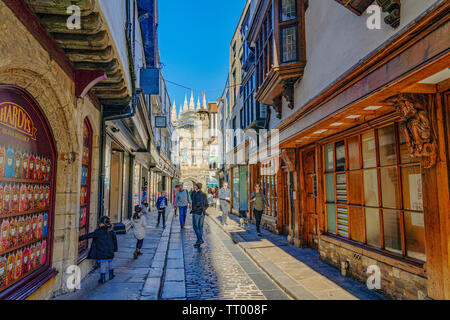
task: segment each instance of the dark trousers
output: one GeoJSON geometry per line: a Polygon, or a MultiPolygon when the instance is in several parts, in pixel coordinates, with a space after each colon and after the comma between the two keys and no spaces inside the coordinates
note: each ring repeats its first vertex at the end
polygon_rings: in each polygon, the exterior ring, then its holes
{"type": "Polygon", "coordinates": [[[138,250],[142,249],[143,244],[144,240],[145,239],[140,239],[142,240],[137,240],[136,247],[136,249],[140,249],[138,250]]]}
{"type": "Polygon", "coordinates": [[[193,228],[195,233],[197,237],[197,243],[201,243],[203,242],[203,238],[202,236],[203,232],[204,218],[205,217],[204,214],[194,214],[192,215],[193,223],[193,228]]]}
{"type": "Polygon", "coordinates": [[[165,208],[163,209],[158,210],[158,216],[157,225],[158,227],[160,223],[160,219],[162,215],[163,222],[163,226],[167,225],[166,224],[166,210],[165,208]]]}
{"type": "Polygon", "coordinates": [[[254,208],[254,214],[256,222],[256,228],[258,233],[260,233],[260,227],[262,216],[263,211],[255,210],[254,208]]]}

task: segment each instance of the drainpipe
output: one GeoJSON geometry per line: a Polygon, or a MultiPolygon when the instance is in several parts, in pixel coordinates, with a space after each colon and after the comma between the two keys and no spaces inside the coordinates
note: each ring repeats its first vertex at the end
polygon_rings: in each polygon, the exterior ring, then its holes
{"type": "Polygon", "coordinates": [[[99,169],[98,192],[98,204],[97,208],[98,212],[98,219],[102,218],[103,212],[103,208],[104,186],[104,178],[105,174],[104,165],[104,150],[106,139],[105,125],[105,121],[103,117],[103,109],[105,108],[101,105],[101,111],[100,117],[101,115],[100,128],[100,137],[99,160],[100,164],[99,169]]]}
{"type": "Polygon", "coordinates": [[[133,206],[132,201],[133,203],[133,196],[132,191],[133,193],[134,176],[133,177],[134,169],[134,160],[135,156],[134,155],[130,155],[129,162],[130,160],[129,167],[129,177],[128,196],[128,213],[127,215],[128,219],[131,219],[131,217],[133,210],[133,206]]]}

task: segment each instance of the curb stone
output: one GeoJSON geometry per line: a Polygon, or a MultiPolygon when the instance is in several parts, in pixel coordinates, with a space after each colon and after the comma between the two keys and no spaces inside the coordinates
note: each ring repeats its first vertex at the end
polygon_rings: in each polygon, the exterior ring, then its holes
{"type": "Polygon", "coordinates": [[[174,211],[172,210],[167,219],[166,227],[163,232],[158,244],[150,269],[150,271],[142,289],[140,300],[158,300],[162,289],[162,279],[167,259],[166,260],[169,246],[169,242],[173,220],[174,215],[174,211]]]}

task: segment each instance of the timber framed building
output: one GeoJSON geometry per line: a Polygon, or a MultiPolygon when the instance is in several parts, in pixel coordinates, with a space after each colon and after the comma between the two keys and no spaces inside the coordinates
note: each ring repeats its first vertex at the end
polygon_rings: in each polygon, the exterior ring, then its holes
{"type": "Polygon", "coordinates": [[[277,130],[280,140],[280,152],[269,165],[259,162],[250,166],[250,180],[261,182],[266,193],[276,192],[277,215],[266,212],[266,226],[288,235],[289,240],[297,246],[317,248],[322,259],[364,282],[368,279],[367,268],[376,264],[382,272],[381,292],[397,299],[450,299],[450,192],[449,160],[450,154],[450,70],[448,1],[353,1],[261,0],[255,2],[247,39],[254,51],[257,76],[255,97],[262,103],[271,105],[268,128],[270,137],[277,130]],[[367,22],[371,15],[365,10],[371,5],[379,5],[382,17],[379,29],[369,29],[367,22]],[[267,165],[276,167],[268,176],[267,165]]]}

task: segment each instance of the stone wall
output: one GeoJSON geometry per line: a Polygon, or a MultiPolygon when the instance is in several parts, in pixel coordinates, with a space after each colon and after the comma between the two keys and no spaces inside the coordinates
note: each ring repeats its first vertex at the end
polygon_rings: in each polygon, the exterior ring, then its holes
{"type": "Polygon", "coordinates": [[[348,262],[347,275],[360,281],[366,283],[368,278],[367,270],[369,266],[374,265],[379,266],[381,273],[381,289],[377,290],[382,294],[394,299],[404,300],[403,299],[421,300],[426,298],[427,290],[427,279],[423,277],[396,267],[391,264],[385,263],[352,250],[347,245],[346,248],[335,243],[330,242],[321,237],[319,241],[319,251],[321,259],[334,266],[341,269],[341,262],[348,262]]]}
{"type": "MultiPolygon", "coordinates": [[[[65,292],[65,271],[68,266],[76,264],[78,256],[78,227],[81,174],[82,136],[82,129],[84,118],[88,116],[94,131],[92,184],[91,219],[91,228],[95,228],[96,224],[97,201],[96,196],[98,188],[98,169],[99,127],[100,113],[93,105],[88,98],[80,99],[75,97],[74,82],[48,54],[4,3],[0,0],[0,32],[2,36],[0,42],[0,84],[16,86],[26,91],[36,100],[48,122],[53,135],[57,151],[56,192],[52,267],[58,271],[58,275],[29,297],[29,299],[44,299],[65,292]]],[[[91,268],[83,268],[84,275],[91,268]]]]}

